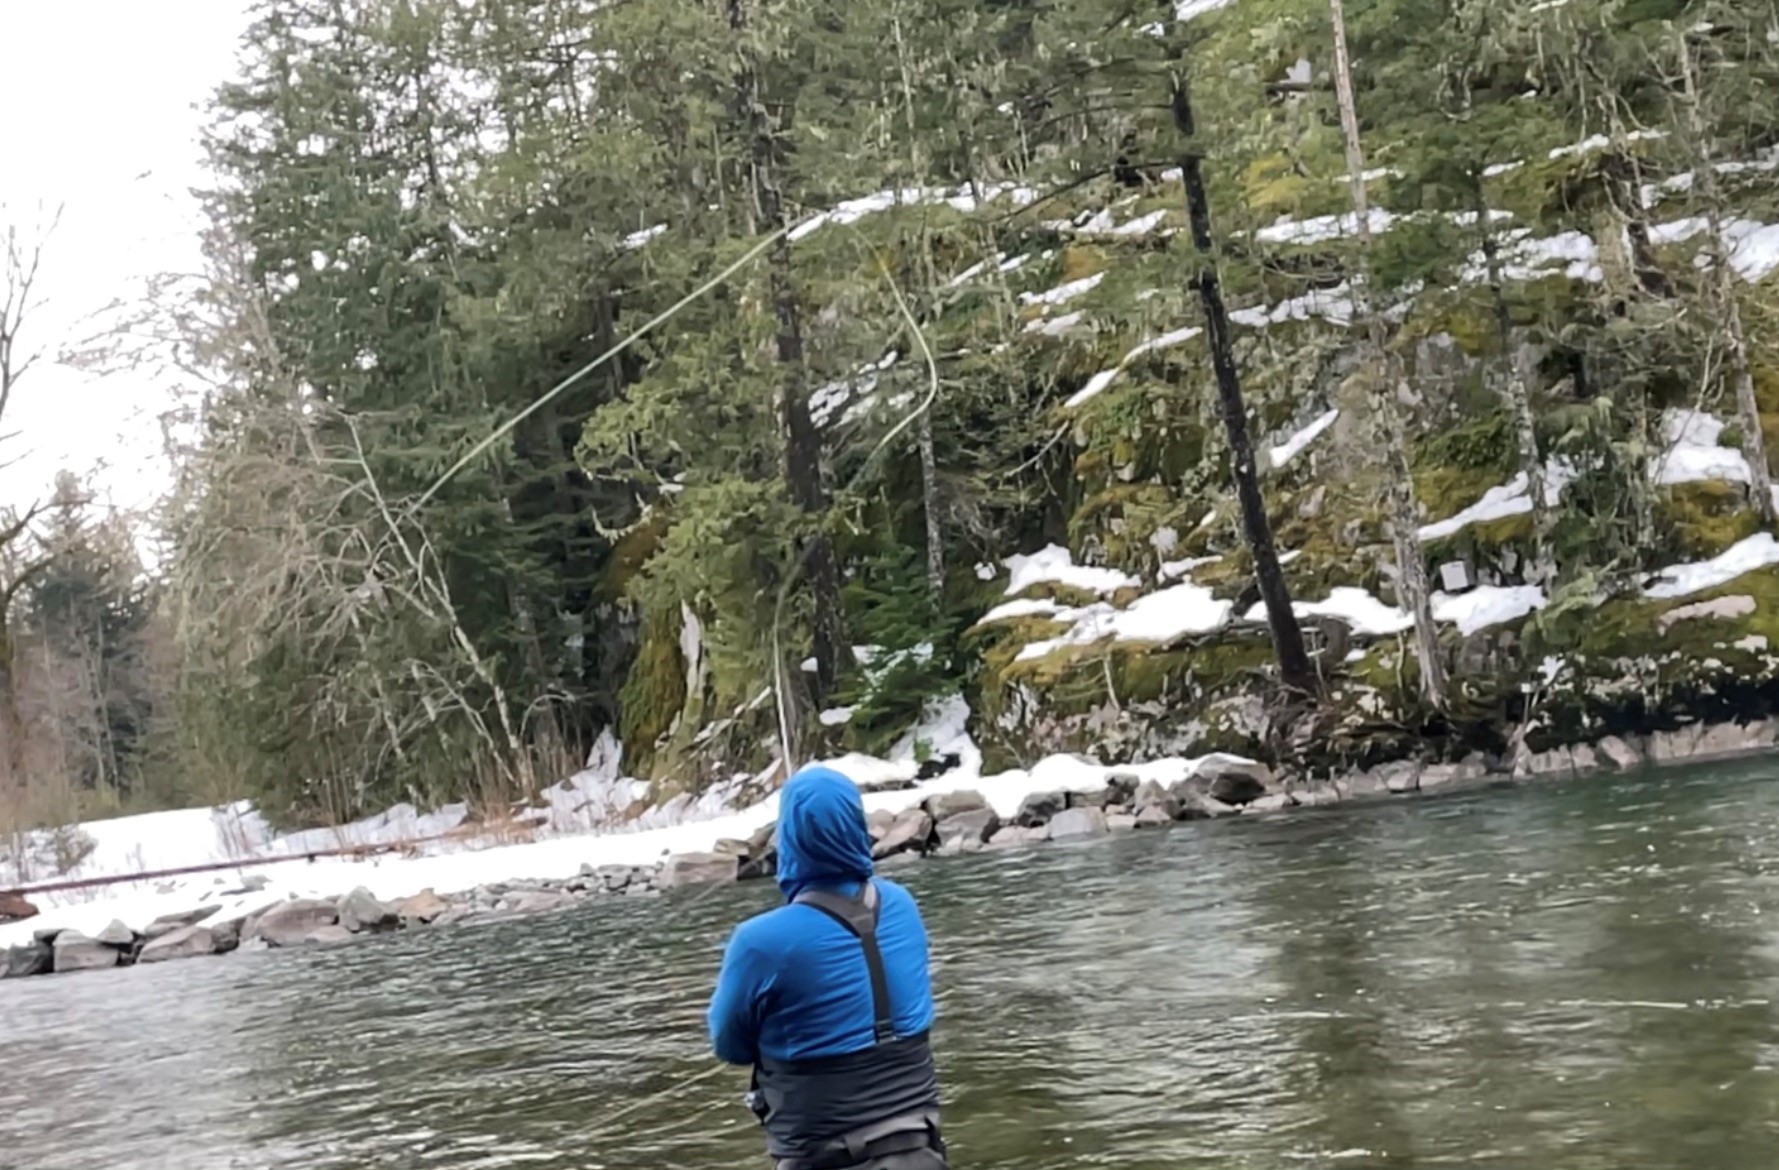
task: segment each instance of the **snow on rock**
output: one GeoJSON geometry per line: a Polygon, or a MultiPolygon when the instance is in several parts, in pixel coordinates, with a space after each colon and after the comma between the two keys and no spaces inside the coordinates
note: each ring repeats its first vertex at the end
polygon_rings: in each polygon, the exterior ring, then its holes
{"type": "Polygon", "coordinates": [[[667,225],[659,224],[633,232],[624,237],[619,246],[621,250],[631,251],[641,247],[667,230],[667,225]]]}
{"type": "Polygon", "coordinates": [[[1750,482],[1750,470],[1742,451],[1721,446],[1720,439],[1726,423],[1710,414],[1690,409],[1674,409],[1664,413],[1663,428],[1666,449],[1652,460],[1651,475],[1656,484],[1671,485],[1705,481],[1750,482]]]}
{"type": "Polygon", "coordinates": [[[1101,272],[1067,282],[1041,293],[1022,292],[1018,299],[1024,304],[1030,305],[1059,306],[1094,289],[1104,280],[1106,274],[1101,272]]]}
{"type": "Polygon", "coordinates": [[[1068,549],[1052,543],[1035,554],[1010,556],[1003,561],[1010,573],[1010,580],[1005,592],[1006,596],[1013,597],[1036,585],[1047,583],[1059,584],[1098,594],[1105,594],[1140,584],[1136,579],[1116,570],[1075,565],[1068,549]]]}
{"type": "MultiPolygon", "coordinates": [[[[1612,145],[1611,139],[1601,134],[1596,134],[1574,144],[1553,149],[1549,152],[1549,158],[1555,159],[1597,152],[1606,149],[1612,145]]],[[[1668,135],[1664,129],[1631,131],[1625,137],[1628,142],[1664,140],[1668,135]]]]}
{"type": "Polygon", "coordinates": [[[831,225],[841,226],[855,223],[873,214],[884,212],[896,207],[944,204],[962,212],[976,211],[979,206],[1005,198],[1021,206],[1034,202],[1039,196],[1035,189],[1016,183],[1001,183],[984,187],[980,201],[969,186],[954,188],[909,188],[893,191],[888,190],[840,202],[831,210],[814,214],[791,229],[787,237],[793,241],[804,239],[823,227],[831,225]]]}
{"type": "Polygon", "coordinates": [[[1341,412],[1337,408],[1331,408],[1303,428],[1269,450],[1270,466],[1275,469],[1283,468],[1334,424],[1341,412]]]}
{"type": "Polygon", "coordinates": [[[992,608],[976,621],[978,626],[1029,616],[1051,616],[1059,614],[1066,609],[1059,602],[1045,598],[1017,598],[992,608]]]}
{"type": "Polygon", "coordinates": [[[1228,6],[1233,0],[1176,0],[1175,13],[1177,21],[1184,22],[1228,6]]]}
{"type": "Polygon", "coordinates": [[[1315,289],[1272,306],[1260,306],[1234,311],[1229,315],[1232,322],[1250,328],[1264,328],[1270,325],[1320,318],[1340,326],[1350,325],[1356,313],[1351,288],[1346,281],[1326,289],[1315,289]]]}
{"type": "Polygon", "coordinates": [[[1135,360],[1146,354],[1165,348],[1179,345],[1199,335],[1203,330],[1198,327],[1184,327],[1141,343],[1129,351],[1116,367],[1098,372],[1080,389],[1066,401],[1065,406],[1072,409],[1080,406],[1100,393],[1126,368],[1135,360]]]}
{"type": "Polygon", "coordinates": [[[1062,649],[1101,642],[1164,643],[1186,634],[1214,632],[1229,621],[1233,603],[1215,598],[1208,587],[1185,583],[1143,595],[1123,610],[1101,601],[1087,606],[1060,609],[1051,615],[1056,621],[1072,623],[1069,629],[1056,637],[1027,643],[1017,657],[1018,662],[1038,659],[1062,649]]]}
{"type": "MultiPolygon", "coordinates": [[[[1470,525],[1530,513],[1533,509],[1528,476],[1520,471],[1508,484],[1491,488],[1475,503],[1449,518],[1423,526],[1417,532],[1422,541],[1442,539],[1453,535],[1470,525]]],[[[1575,477],[1575,467],[1566,459],[1554,458],[1546,462],[1544,473],[1545,489],[1552,504],[1560,501],[1562,491],[1575,477]]]]}
{"type": "Polygon", "coordinates": [[[1462,594],[1452,595],[1437,592],[1430,598],[1433,616],[1436,621],[1457,626],[1461,634],[1468,636],[1490,627],[1518,620],[1545,606],[1548,602],[1541,588],[1529,585],[1511,586],[1482,585],[1462,594]]]}
{"type": "MultiPolygon", "coordinates": [[[[1326,617],[1342,620],[1357,635],[1374,637],[1398,634],[1412,627],[1412,620],[1406,613],[1382,602],[1365,589],[1354,587],[1337,587],[1330,590],[1329,597],[1320,602],[1294,601],[1292,610],[1299,618],[1326,617]]],[[[1249,623],[1262,623],[1266,621],[1265,605],[1257,602],[1244,616],[1249,623]]]]}
{"type": "Polygon", "coordinates": [[[854,707],[847,706],[825,709],[818,713],[818,720],[822,726],[830,727],[841,726],[850,722],[854,713],[854,707]]]}
{"type": "Polygon", "coordinates": [[[1036,318],[1026,323],[1024,331],[1030,333],[1039,333],[1051,336],[1060,336],[1081,324],[1084,319],[1084,314],[1080,312],[1071,312],[1053,318],[1043,317],[1036,318]]]}
{"type": "Polygon", "coordinates": [[[1676,565],[1655,573],[1655,581],[1644,588],[1643,594],[1650,599],[1673,599],[1719,587],[1748,572],[1779,564],[1779,543],[1770,533],[1761,532],[1744,539],[1710,560],[1676,565]]]}

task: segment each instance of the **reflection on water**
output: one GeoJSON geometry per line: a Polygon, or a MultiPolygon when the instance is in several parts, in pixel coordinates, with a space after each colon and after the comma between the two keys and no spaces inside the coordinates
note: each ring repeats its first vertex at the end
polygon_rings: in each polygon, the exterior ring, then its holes
{"type": "MultiPolygon", "coordinates": [[[[1768,764],[1478,793],[1262,821],[1204,824],[1090,845],[931,863],[897,871],[919,894],[933,932],[949,1129],[960,1170],[1270,1170],[1290,1166],[1707,1170],[1779,1166],[1779,785],[1779,765],[1768,764]]],[[[545,1170],[694,1170],[761,1165],[758,1131],[739,1103],[744,1074],[709,1075],[702,1028],[707,989],[729,924],[772,900],[771,888],[753,886],[650,904],[603,904],[550,918],[395,936],[328,950],[255,955],[0,985],[0,1166],[29,1170],[339,1170],[528,1167],[545,1170]]]]}

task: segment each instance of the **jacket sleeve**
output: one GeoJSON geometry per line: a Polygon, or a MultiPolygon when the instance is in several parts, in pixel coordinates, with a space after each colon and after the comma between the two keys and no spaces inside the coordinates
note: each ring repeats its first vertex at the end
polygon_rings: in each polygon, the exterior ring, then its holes
{"type": "Polygon", "coordinates": [[[760,1005],[769,977],[764,958],[752,943],[745,926],[736,930],[727,945],[707,1017],[712,1049],[719,1059],[734,1065],[754,1065],[758,1060],[760,1005]]]}

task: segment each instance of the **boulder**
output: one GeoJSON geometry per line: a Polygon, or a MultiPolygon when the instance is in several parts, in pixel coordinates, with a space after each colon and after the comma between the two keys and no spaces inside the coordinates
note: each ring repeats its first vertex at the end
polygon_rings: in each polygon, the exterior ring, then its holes
{"type": "Polygon", "coordinates": [[[118,965],[120,956],[116,948],[84,935],[77,931],[67,930],[59,935],[54,945],[53,970],[58,973],[110,968],[118,965]]]}
{"type": "Polygon", "coordinates": [[[1738,755],[1774,747],[1779,725],[1770,719],[1746,724],[1725,723],[1708,725],[1695,724],[1670,732],[1658,732],[1650,737],[1649,754],[1652,760],[1659,763],[1696,758],[1712,758],[1738,755]]]}
{"type": "Polygon", "coordinates": [[[955,842],[960,842],[959,851],[969,851],[972,845],[979,846],[1001,827],[999,818],[993,809],[985,806],[955,813],[937,824],[935,832],[942,852],[955,842]]]}
{"type": "Polygon", "coordinates": [[[1136,774],[1125,772],[1111,772],[1106,776],[1107,804],[1129,805],[1135,808],[1134,795],[1141,785],[1141,780],[1136,774]]]}
{"type": "Polygon", "coordinates": [[[1421,768],[1417,761],[1409,760],[1398,760],[1380,766],[1371,773],[1386,792],[1400,794],[1418,790],[1421,768]]]}
{"type": "Polygon", "coordinates": [[[308,936],[321,928],[334,926],[338,920],[338,910],[333,902],[322,900],[296,899],[275,904],[254,916],[243,933],[243,941],[259,940],[273,947],[293,945],[307,940],[308,936]]]}
{"type": "Polygon", "coordinates": [[[302,944],[330,944],[351,941],[354,936],[352,932],[337,924],[329,924],[315,927],[300,939],[302,944]]]}
{"type": "Polygon", "coordinates": [[[898,817],[895,812],[887,809],[879,809],[871,812],[867,815],[867,827],[874,844],[882,840],[896,824],[898,817]]]}
{"type": "Polygon", "coordinates": [[[749,838],[747,858],[738,871],[738,879],[749,880],[771,877],[776,873],[777,851],[777,823],[772,821],[758,830],[749,838]]]}
{"type": "Polygon", "coordinates": [[[1063,810],[1051,818],[1047,825],[1047,839],[1056,842],[1078,841],[1105,836],[1109,831],[1106,815],[1100,808],[1082,807],[1063,810]]]}
{"type": "Polygon", "coordinates": [[[667,859],[659,875],[658,884],[663,889],[737,881],[739,859],[732,854],[710,853],[688,853],[671,856],[667,859]]]}
{"type": "Polygon", "coordinates": [[[4,953],[4,962],[0,964],[0,978],[27,977],[51,973],[54,968],[54,950],[51,944],[34,940],[30,943],[12,946],[4,953]]]}
{"type": "Polygon", "coordinates": [[[1321,807],[1339,803],[1342,797],[1332,784],[1314,784],[1291,792],[1291,798],[1296,804],[1306,807],[1321,807]]]}
{"type": "Polygon", "coordinates": [[[151,940],[181,928],[192,926],[209,918],[217,913],[220,907],[214,905],[161,916],[152,921],[143,931],[144,937],[151,940]]]}
{"type": "Polygon", "coordinates": [[[1068,804],[1066,794],[1055,791],[1029,793],[1022,801],[1013,821],[1020,827],[1029,828],[1042,826],[1059,813],[1065,810],[1068,804]]]}
{"type": "Polygon", "coordinates": [[[219,952],[216,936],[211,928],[195,924],[177,928],[161,934],[149,940],[143,947],[137,959],[137,963],[149,963],[215,954],[219,952]]]}
{"type": "Polygon", "coordinates": [[[1176,819],[1173,813],[1163,806],[1154,804],[1143,807],[1132,819],[1136,828],[1151,828],[1164,827],[1172,823],[1176,819]]]}
{"type": "Polygon", "coordinates": [[[0,893],[0,922],[20,921],[40,914],[38,908],[22,896],[14,893],[0,893]]]}
{"type": "Polygon", "coordinates": [[[449,904],[432,889],[428,887],[417,894],[398,900],[392,907],[403,926],[427,924],[436,920],[449,909],[449,904]]]}
{"type": "Polygon", "coordinates": [[[270,884],[270,880],[266,875],[257,873],[243,876],[238,887],[224,891],[224,896],[242,896],[261,892],[270,884]]]}
{"type": "Polygon", "coordinates": [[[1102,785],[1094,788],[1079,790],[1070,790],[1065,795],[1067,808],[1097,808],[1103,811],[1112,800],[1112,793],[1108,786],[1102,785]]]}
{"type": "Polygon", "coordinates": [[[379,900],[366,888],[361,886],[339,899],[336,905],[338,924],[350,932],[366,932],[386,930],[399,926],[401,917],[395,908],[379,900]]]}
{"type": "Polygon", "coordinates": [[[731,838],[718,840],[713,847],[713,852],[721,854],[744,858],[749,857],[749,841],[731,838]]]}
{"type": "Polygon", "coordinates": [[[1620,771],[1629,771],[1643,767],[1645,760],[1642,750],[1620,736],[1607,736],[1595,745],[1597,754],[1620,771]]]}
{"type": "Polygon", "coordinates": [[[1291,794],[1281,792],[1263,796],[1242,806],[1241,811],[1244,815],[1252,814],[1261,815],[1283,811],[1295,806],[1291,794]]]}
{"type": "Polygon", "coordinates": [[[136,937],[134,931],[120,920],[114,920],[95,936],[96,941],[122,949],[127,949],[134,945],[136,937]]]}
{"type": "Polygon", "coordinates": [[[1478,780],[1487,773],[1486,765],[1478,758],[1473,756],[1461,762],[1429,765],[1422,768],[1419,777],[1419,789],[1430,790],[1451,784],[1478,780]]]}
{"type": "MultiPolygon", "coordinates": [[[[498,905],[497,909],[519,915],[540,914],[559,910],[575,904],[575,898],[568,893],[546,890],[519,890],[504,896],[498,905]]],[[[736,861],[732,856],[726,859],[732,864],[736,861]]]]}
{"type": "Polygon", "coordinates": [[[225,954],[236,950],[241,944],[243,929],[247,920],[243,918],[235,918],[204,927],[211,932],[216,954],[225,954]]]}
{"type": "Polygon", "coordinates": [[[1156,781],[1148,780],[1139,785],[1133,792],[1130,799],[1130,805],[1140,817],[1153,810],[1170,820],[1177,818],[1180,805],[1178,798],[1156,781]]]}
{"type": "Polygon", "coordinates": [[[1271,772],[1264,764],[1227,755],[1219,755],[1200,762],[1195,775],[1206,784],[1205,791],[1215,799],[1230,805],[1243,805],[1265,794],[1271,782],[1271,772]]]}
{"type": "Polygon", "coordinates": [[[1211,818],[1228,815],[1238,811],[1237,807],[1223,802],[1207,794],[1191,793],[1182,799],[1178,819],[1186,820],[1211,818]]]}
{"type": "Polygon", "coordinates": [[[621,893],[632,881],[632,867],[619,865],[610,865],[595,867],[585,863],[581,871],[584,876],[596,879],[607,893],[621,893]]]}
{"type": "Polygon", "coordinates": [[[931,818],[924,809],[916,808],[904,811],[883,838],[874,846],[872,855],[876,859],[882,859],[912,849],[924,849],[932,833],[933,826],[931,818]]]}
{"type": "Polygon", "coordinates": [[[1114,832],[1131,831],[1137,827],[1137,818],[1133,815],[1124,813],[1108,814],[1106,820],[1108,831],[1114,832]]]}
{"type": "Polygon", "coordinates": [[[988,804],[985,798],[978,792],[966,790],[932,795],[921,806],[937,825],[959,814],[987,808],[988,804]]]}
{"type": "Polygon", "coordinates": [[[1042,839],[1043,829],[1029,829],[1007,824],[992,834],[986,844],[987,849],[1001,849],[1027,845],[1035,838],[1042,839]]]}

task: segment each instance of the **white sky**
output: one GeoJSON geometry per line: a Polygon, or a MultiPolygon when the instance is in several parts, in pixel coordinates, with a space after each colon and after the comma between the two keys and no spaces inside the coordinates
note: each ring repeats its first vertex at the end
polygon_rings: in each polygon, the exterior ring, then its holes
{"type": "Polygon", "coordinates": [[[53,363],[57,350],[88,335],[82,321],[116,300],[137,293],[140,279],[161,272],[190,272],[198,269],[197,206],[189,191],[206,183],[197,139],[209,97],[233,73],[236,45],[246,26],[248,0],[0,0],[0,220],[28,228],[63,204],[62,221],[47,245],[37,292],[45,303],[30,320],[20,345],[46,355],[18,387],[1,433],[23,430],[21,437],[0,446],[0,465],[24,455],[20,464],[0,471],[0,503],[23,503],[45,492],[61,467],[85,474],[102,462],[108,468],[91,482],[102,498],[126,509],[150,503],[168,483],[157,417],[172,404],[175,387],[164,379],[124,374],[99,380],[53,363]]]}

